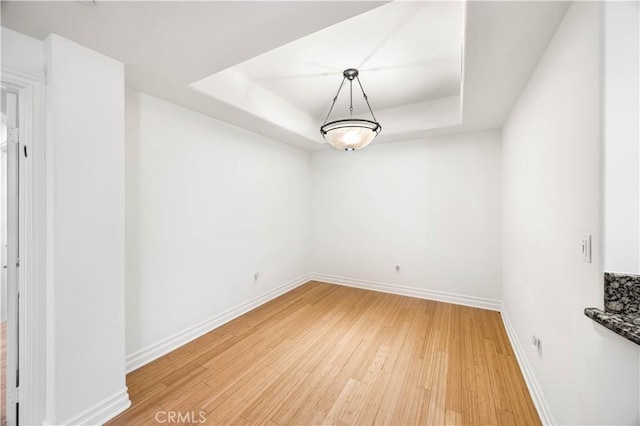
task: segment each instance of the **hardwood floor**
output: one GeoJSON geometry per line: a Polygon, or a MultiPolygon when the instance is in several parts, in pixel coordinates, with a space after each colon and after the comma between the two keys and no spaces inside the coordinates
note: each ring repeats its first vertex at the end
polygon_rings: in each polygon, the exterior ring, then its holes
{"type": "Polygon", "coordinates": [[[442,424],[541,424],[511,348],[499,313],[473,308],[315,282],[310,282],[250,312],[128,375],[126,379],[133,406],[110,423],[116,425],[168,424],[172,423],[288,425],[293,424],[390,424],[407,425],[442,424]]]}

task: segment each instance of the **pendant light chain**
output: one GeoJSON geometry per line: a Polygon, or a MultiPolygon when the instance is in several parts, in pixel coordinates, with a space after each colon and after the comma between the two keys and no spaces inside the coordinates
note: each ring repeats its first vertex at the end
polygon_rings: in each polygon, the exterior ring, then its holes
{"type": "Polygon", "coordinates": [[[351,78],[349,82],[350,86],[350,118],[354,117],[353,116],[353,87],[352,83],[353,81],[351,78]]]}
{"type": "Polygon", "coordinates": [[[373,120],[377,122],[377,119],[376,119],[368,100],[368,98],[359,79],[359,77],[356,77],[357,80],[363,94],[363,96],[365,100],[370,112],[372,117],[373,117],[373,120]]]}
{"type": "Polygon", "coordinates": [[[343,85],[346,78],[347,77],[344,77],[334,98],[333,97],[333,101],[329,111],[324,121],[323,125],[326,124],[329,117],[333,109],[338,98],[338,97],[343,85]]]}

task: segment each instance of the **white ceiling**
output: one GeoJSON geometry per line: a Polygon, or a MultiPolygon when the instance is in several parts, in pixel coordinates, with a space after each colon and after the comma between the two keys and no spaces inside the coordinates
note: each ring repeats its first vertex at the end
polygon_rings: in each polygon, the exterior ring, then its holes
{"type": "MultiPolygon", "coordinates": [[[[461,58],[464,3],[453,2],[396,2],[388,4],[300,39],[235,66],[234,70],[318,119],[324,119],[331,101],[342,79],[342,71],[347,68],[356,68],[360,70],[362,82],[376,110],[396,107],[460,94],[461,58]]],[[[360,96],[353,107],[362,112],[366,107],[360,96]]],[[[348,96],[344,96],[342,106],[348,107],[348,96]]]]}
{"type": "MultiPolygon", "coordinates": [[[[437,134],[501,127],[568,7],[565,2],[393,2],[269,2],[265,1],[197,2],[97,2],[93,7],[84,2],[2,2],[2,25],[42,40],[52,32],[118,59],[126,65],[127,85],[205,114],[307,150],[326,149],[318,130],[341,80],[342,68],[360,67],[361,80],[383,129],[379,142],[421,138],[437,134]]],[[[354,110],[364,112],[360,97],[354,96],[354,110]]],[[[347,98],[344,88],[340,101],[347,98]]]]}

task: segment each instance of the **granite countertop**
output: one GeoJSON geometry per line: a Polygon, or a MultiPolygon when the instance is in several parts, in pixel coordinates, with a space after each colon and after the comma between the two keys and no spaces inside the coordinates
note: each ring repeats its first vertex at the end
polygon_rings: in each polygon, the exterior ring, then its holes
{"type": "Polygon", "coordinates": [[[586,316],[623,337],[639,345],[640,345],[640,316],[636,315],[636,316],[611,313],[608,313],[597,308],[585,308],[584,312],[586,316]]]}
{"type": "Polygon", "coordinates": [[[639,345],[640,345],[640,275],[609,273],[604,273],[604,311],[600,309],[591,307],[585,308],[584,313],[586,316],[623,337],[639,345]]]}

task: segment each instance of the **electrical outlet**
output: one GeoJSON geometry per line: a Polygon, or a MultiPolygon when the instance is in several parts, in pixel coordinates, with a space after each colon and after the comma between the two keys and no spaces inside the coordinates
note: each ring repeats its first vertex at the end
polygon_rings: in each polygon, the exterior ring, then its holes
{"type": "Polygon", "coordinates": [[[541,358],[542,358],[542,343],[541,339],[540,339],[534,335],[532,335],[532,340],[531,338],[532,344],[532,345],[536,347],[538,356],[541,358]]]}
{"type": "Polygon", "coordinates": [[[542,358],[542,343],[541,339],[538,339],[537,352],[539,358],[542,358]]]}
{"type": "Polygon", "coordinates": [[[592,239],[591,235],[584,235],[582,239],[581,248],[582,253],[583,261],[587,263],[591,263],[591,257],[592,239]]]}
{"type": "Polygon", "coordinates": [[[259,277],[260,277],[260,273],[258,272],[257,271],[254,275],[254,281],[258,281],[259,277]]]}

